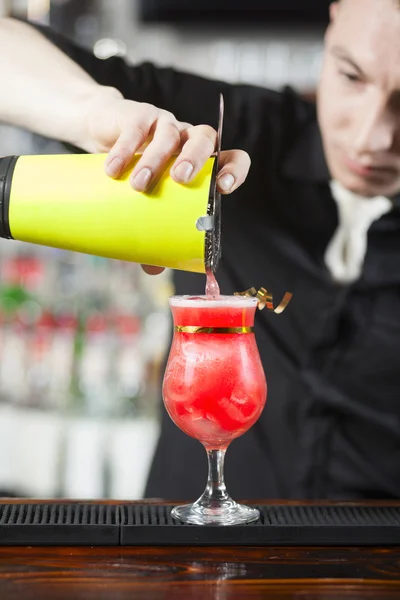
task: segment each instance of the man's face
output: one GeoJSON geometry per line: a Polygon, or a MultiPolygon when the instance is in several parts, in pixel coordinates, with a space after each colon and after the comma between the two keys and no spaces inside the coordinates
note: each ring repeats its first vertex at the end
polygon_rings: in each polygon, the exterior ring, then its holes
{"type": "Polygon", "coordinates": [[[318,115],[327,162],[332,176],[339,181],[348,189],[364,196],[386,195],[391,196],[400,192],[400,7],[396,0],[342,0],[342,2],[331,6],[331,22],[326,35],[325,55],[318,93],[318,115]]]}

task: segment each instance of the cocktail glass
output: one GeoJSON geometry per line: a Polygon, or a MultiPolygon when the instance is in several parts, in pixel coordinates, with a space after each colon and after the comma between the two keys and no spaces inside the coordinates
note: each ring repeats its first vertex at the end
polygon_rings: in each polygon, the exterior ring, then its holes
{"type": "Polygon", "coordinates": [[[163,396],[165,407],[174,422],[182,431],[203,443],[208,456],[208,481],[203,495],[193,504],[177,506],[172,511],[172,516],[180,521],[200,525],[236,525],[258,520],[259,514],[257,509],[239,504],[228,495],[224,480],[224,459],[226,451],[231,441],[248,431],[258,419],[266,403],[267,387],[265,376],[257,346],[253,327],[258,299],[239,296],[221,296],[217,299],[210,299],[206,297],[174,296],[169,299],[174,323],[174,333],[163,384],[163,396]]]}

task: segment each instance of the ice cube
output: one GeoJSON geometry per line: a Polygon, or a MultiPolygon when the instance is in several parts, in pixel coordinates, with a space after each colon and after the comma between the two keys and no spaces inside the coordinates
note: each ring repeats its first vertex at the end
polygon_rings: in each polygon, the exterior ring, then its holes
{"type": "Polygon", "coordinates": [[[215,445],[224,444],[232,439],[231,433],[223,429],[214,421],[203,417],[197,418],[193,418],[193,415],[187,415],[181,417],[182,429],[188,434],[204,443],[215,445]]]}

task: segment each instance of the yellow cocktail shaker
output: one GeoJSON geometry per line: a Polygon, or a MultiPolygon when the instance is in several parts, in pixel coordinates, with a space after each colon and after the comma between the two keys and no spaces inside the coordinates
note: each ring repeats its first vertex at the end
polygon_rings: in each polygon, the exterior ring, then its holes
{"type": "Polygon", "coordinates": [[[0,159],[0,233],[1,237],[138,263],[202,273],[216,270],[220,252],[220,197],[216,190],[217,155],[211,157],[193,182],[183,185],[174,182],[169,173],[173,158],[167,165],[162,175],[148,193],[134,191],[129,182],[129,176],[139,156],[119,179],[111,179],[104,172],[105,155],[80,154],[76,155],[37,155],[4,157],[0,159]]]}

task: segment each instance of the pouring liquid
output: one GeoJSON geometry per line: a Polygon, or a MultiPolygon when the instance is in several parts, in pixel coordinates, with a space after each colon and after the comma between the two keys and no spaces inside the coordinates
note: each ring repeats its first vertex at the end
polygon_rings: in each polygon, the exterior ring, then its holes
{"type": "Polygon", "coordinates": [[[209,269],[206,273],[206,286],[205,290],[206,296],[209,299],[218,299],[220,295],[220,289],[215,277],[214,273],[209,269]]]}

